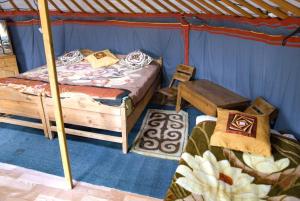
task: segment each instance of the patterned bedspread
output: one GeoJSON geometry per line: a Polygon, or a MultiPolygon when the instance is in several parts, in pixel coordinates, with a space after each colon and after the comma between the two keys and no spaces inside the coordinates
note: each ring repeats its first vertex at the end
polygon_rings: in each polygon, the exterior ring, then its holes
{"type": "Polygon", "coordinates": [[[182,156],[171,185],[166,196],[165,201],[171,201],[175,200],[182,201],[242,201],[247,200],[252,201],[265,200],[276,201],[299,200],[300,196],[300,144],[293,140],[277,135],[271,134],[272,151],[273,157],[261,157],[228,149],[210,146],[209,144],[211,136],[215,127],[215,122],[211,121],[206,121],[199,124],[194,128],[191,136],[188,142],[185,152],[182,156]]]}
{"type": "MultiPolygon", "coordinates": [[[[83,94],[88,95],[97,100],[105,104],[114,105],[119,105],[125,97],[129,96],[134,104],[138,103],[144,96],[159,74],[160,69],[159,65],[154,62],[138,70],[132,70],[128,67],[119,63],[103,68],[92,68],[90,64],[84,60],[78,63],[69,65],[63,65],[57,66],[57,70],[59,86],[62,97],[69,97],[74,95],[83,94]]],[[[36,95],[40,93],[44,93],[49,96],[51,95],[48,80],[48,73],[46,65],[18,75],[17,77],[0,79],[0,85],[10,86],[16,88],[25,93],[36,95]]]]}

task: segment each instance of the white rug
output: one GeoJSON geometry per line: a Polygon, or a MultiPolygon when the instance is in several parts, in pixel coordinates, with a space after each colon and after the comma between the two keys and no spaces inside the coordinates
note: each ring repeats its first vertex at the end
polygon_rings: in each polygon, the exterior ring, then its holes
{"type": "Polygon", "coordinates": [[[142,125],[138,134],[133,144],[132,151],[143,155],[157,157],[166,159],[179,160],[180,157],[185,147],[188,137],[188,113],[181,111],[178,113],[172,110],[168,110],[148,109],[142,125]]]}

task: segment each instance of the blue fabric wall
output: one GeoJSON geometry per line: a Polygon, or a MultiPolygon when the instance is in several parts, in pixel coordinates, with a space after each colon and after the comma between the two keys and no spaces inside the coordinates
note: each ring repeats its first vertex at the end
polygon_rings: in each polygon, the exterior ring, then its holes
{"type": "MultiPolygon", "coordinates": [[[[165,80],[167,84],[177,64],[183,63],[183,40],[181,36],[181,30],[171,29],[145,28],[132,28],[112,26],[83,25],[75,24],[54,25],[52,29],[55,52],[56,56],[60,55],[67,51],[84,48],[89,48],[93,50],[97,50],[110,49],[113,53],[122,54],[127,54],[132,51],[139,49],[147,53],[155,58],[163,57],[165,80]]],[[[10,26],[9,30],[13,43],[14,50],[17,56],[21,72],[24,72],[41,65],[45,63],[45,57],[43,47],[42,34],[38,31],[39,26],[35,25],[29,26],[10,26]]]]}
{"type": "Polygon", "coordinates": [[[295,48],[278,46],[274,46],[259,42],[241,39],[235,37],[213,34],[205,32],[191,31],[190,38],[190,64],[197,67],[196,78],[204,78],[220,84],[249,98],[254,99],[260,95],[279,108],[279,118],[276,125],[277,129],[290,129],[297,133],[300,138],[300,89],[300,48],[295,48]]]}
{"type": "Polygon", "coordinates": [[[163,57],[165,80],[167,83],[172,75],[176,66],[180,63],[183,63],[184,58],[183,45],[183,40],[181,36],[181,30],[150,28],[131,28],[111,26],[95,26],[87,25],[65,24],[65,47],[66,51],[75,50],[73,49],[89,48],[95,50],[109,49],[113,52],[119,54],[127,54],[132,51],[139,49],[155,58],[163,57]]]}
{"type": "MultiPolygon", "coordinates": [[[[42,35],[39,31],[39,26],[35,25],[30,25],[26,26],[9,26],[9,30],[14,52],[17,55],[18,65],[21,72],[24,72],[34,68],[42,65],[46,63],[43,42],[42,35]]],[[[53,26],[52,30],[53,34],[54,48],[56,56],[63,54],[65,52],[64,33],[64,26],[53,26]]]]}

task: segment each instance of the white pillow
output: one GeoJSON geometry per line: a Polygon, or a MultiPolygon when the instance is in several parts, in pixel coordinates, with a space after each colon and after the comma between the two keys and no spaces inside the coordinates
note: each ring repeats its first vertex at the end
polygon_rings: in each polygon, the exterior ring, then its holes
{"type": "Polygon", "coordinates": [[[59,57],[58,58],[58,64],[63,65],[67,65],[79,62],[84,59],[84,56],[79,50],[76,50],[68,52],[63,55],[59,57]]]}
{"type": "Polygon", "coordinates": [[[135,51],[128,54],[125,58],[120,61],[121,64],[126,65],[134,69],[138,69],[150,64],[151,63],[153,59],[148,55],[144,53],[139,50],[137,51],[135,51]]]}

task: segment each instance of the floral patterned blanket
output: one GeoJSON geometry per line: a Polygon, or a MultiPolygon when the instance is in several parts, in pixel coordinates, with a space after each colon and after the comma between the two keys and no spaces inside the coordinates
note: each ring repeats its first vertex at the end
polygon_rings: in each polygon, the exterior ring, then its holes
{"type": "MultiPolygon", "coordinates": [[[[69,97],[73,95],[83,94],[88,95],[101,102],[107,104],[111,103],[120,105],[124,97],[129,96],[134,104],[138,103],[144,96],[152,84],[158,76],[160,71],[160,68],[158,64],[154,62],[137,70],[133,70],[128,66],[118,63],[107,67],[99,68],[92,68],[90,64],[84,60],[75,64],[65,65],[58,65],[57,70],[59,86],[62,97],[69,97]]],[[[14,78],[10,78],[0,79],[0,85],[10,86],[19,89],[25,93],[36,95],[40,93],[44,93],[50,96],[50,92],[48,80],[48,71],[46,66],[42,66],[19,75],[14,78]]]]}
{"type": "Polygon", "coordinates": [[[246,200],[253,201],[262,200],[277,201],[300,200],[300,144],[296,141],[282,136],[271,134],[272,150],[272,157],[263,157],[219,147],[214,147],[209,145],[210,139],[216,124],[214,121],[205,121],[200,123],[194,128],[184,152],[181,157],[180,163],[177,169],[170,187],[164,201],[172,201],[176,200],[181,201],[242,201],[246,200]]]}

